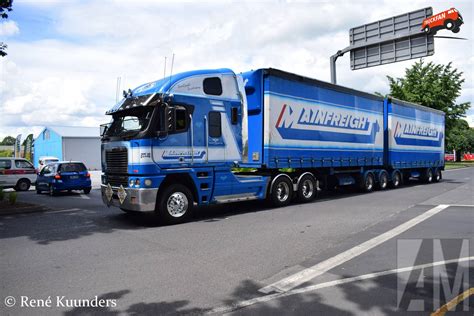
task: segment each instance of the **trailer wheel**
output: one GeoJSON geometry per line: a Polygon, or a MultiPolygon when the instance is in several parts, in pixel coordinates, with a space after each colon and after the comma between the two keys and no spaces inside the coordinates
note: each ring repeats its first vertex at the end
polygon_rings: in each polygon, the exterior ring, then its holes
{"type": "Polygon", "coordinates": [[[363,178],[360,184],[363,192],[367,192],[368,193],[373,191],[374,187],[375,180],[374,179],[374,175],[370,172],[363,177],[363,178]]]}
{"type": "Polygon", "coordinates": [[[306,174],[299,180],[297,192],[297,198],[299,202],[309,202],[315,198],[316,198],[317,194],[317,187],[316,182],[314,177],[309,174],[306,174]]]}
{"type": "Polygon", "coordinates": [[[391,184],[390,184],[392,188],[396,188],[400,186],[402,181],[402,178],[400,172],[396,171],[392,174],[392,179],[391,184]]]}
{"type": "Polygon", "coordinates": [[[441,180],[442,176],[441,171],[440,169],[436,169],[434,175],[433,181],[435,182],[439,182],[441,180]]]}
{"type": "Polygon", "coordinates": [[[381,171],[379,175],[379,186],[378,184],[379,189],[384,190],[387,188],[388,184],[388,175],[386,171],[381,171]]]}
{"type": "Polygon", "coordinates": [[[288,177],[284,176],[279,177],[275,178],[270,194],[270,200],[274,207],[278,207],[285,206],[290,204],[292,198],[293,192],[293,184],[288,177]]]}
{"type": "Polygon", "coordinates": [[[427,168],[424,173],[421,180],[426,183],[428,184],[432,182],[433,182],[433,172],[431,168],[427,168]]]}
{"type": "Polygon", "coordinates": [[[162,192],[158,198],[157,209],[155,209],[156,214],[166,223],[171,224],[176,224],[184,222],[190,217],[193,207],[194,202],[192,193],[187,187],[181,184],[172,184],[162,192]]]}

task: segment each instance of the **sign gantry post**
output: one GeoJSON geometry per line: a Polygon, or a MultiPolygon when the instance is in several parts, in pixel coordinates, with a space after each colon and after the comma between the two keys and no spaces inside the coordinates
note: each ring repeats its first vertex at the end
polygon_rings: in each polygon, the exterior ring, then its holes
{"type": "Polygon", "coordinates": [[[427,7],[422,9],[395,16],[360,26],[351,28],[349,33],[350,41],[350,46],[346,47],[330,57],[331,82],[336,85],[336,62],[338,58],[348,52],[350,52],[351,69],[355,70],[417,58],[434,55],[434,41],[433,34],[423,32],[422,27],[422,23],[424,19],[432,15],[433,11],[431,7],[427,7]]]}

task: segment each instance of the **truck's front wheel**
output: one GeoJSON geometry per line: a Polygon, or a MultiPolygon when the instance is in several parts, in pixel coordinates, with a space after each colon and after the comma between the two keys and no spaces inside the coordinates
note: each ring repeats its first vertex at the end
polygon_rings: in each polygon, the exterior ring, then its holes
{"type": "Polygon", "coordinates": [[[161,219],[165,222],[171,224],[176,224],[184,222],[188,219],[191,214],[194,202],[192,193],[186,186],[179,184],[172,184],[167,188],[159,195],[156,212],[161,219]]]}

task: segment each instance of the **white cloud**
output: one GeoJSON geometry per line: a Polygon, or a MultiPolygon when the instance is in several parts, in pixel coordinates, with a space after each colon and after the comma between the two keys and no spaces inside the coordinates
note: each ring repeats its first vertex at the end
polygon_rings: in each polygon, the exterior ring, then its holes
{"type": "MultiPolygon", "coordinates": [[[[76,125],[95,126],[108,120],[103,113],[114,104],[116,77],[122,75],[123,88],[134,87],[142,83],[161,78],[163,74],[164,56],[168,56],[168,73],[171,54],[176,53],[174,72],[206,68],[230,68],[237,72],[266,67],[271,67],[329,81],[329,56],[348,45],[348,28],[378,19],[432,5],[430,1],[364,1],[364,2],[326,1],[299,3],[269,2],[219,2],[207,3],[138,1],[130,2],[117,1],[71,2],[50,6],[48,10],[57,38],[20,41],[9,40],[9,55],[0,61],[0,137],[20,129],[39,128],[45,125],[76,125]]],[[[412,61],[355,71],[350,71],[348,54],[339,59],[337,65],[338,82],[343,85],[370,92],[388,93],[386,74],[396,77],[403,76],[404,70],[412,61]]],[[[449,61],[465,73],[466,81],[460,101],[472,100],[473,50],[472,41],[436,39],[435,56],[426,59],[443,64],[449,61]]],[[[472,4],[468,1],[462,1],[456,4],[467,22],[472,20],[472,4]]],[[[472,38],[472,28],[464,24],[458,36],[472,38]]],[[[436,2],[435,12],[446,9],[444,4],[436,2]]]]}
{"type": "Polygon", "coordinates": [[[0,23],[0,36],[4,37],[8,37],[19,33],[20,31],[18,25],[15,21],[11,20],[9,21],[7,21],[0,23]]]}

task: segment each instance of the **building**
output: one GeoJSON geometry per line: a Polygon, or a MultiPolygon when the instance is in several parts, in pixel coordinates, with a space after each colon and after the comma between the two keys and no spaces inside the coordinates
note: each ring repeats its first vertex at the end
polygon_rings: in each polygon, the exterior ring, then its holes
{"type": "Polygon", "coordinates": [[[56,157],[60,160],[68,161],[68,160],[84,162],[87,167],[91,170],[101,170],[101,150],[100,131],[99,127],[77,127],[55,126],[44,127],[43,130],[34,141],[34,165],[38,167],[40,157],[45,156],[51,156],[56,157]]]}

